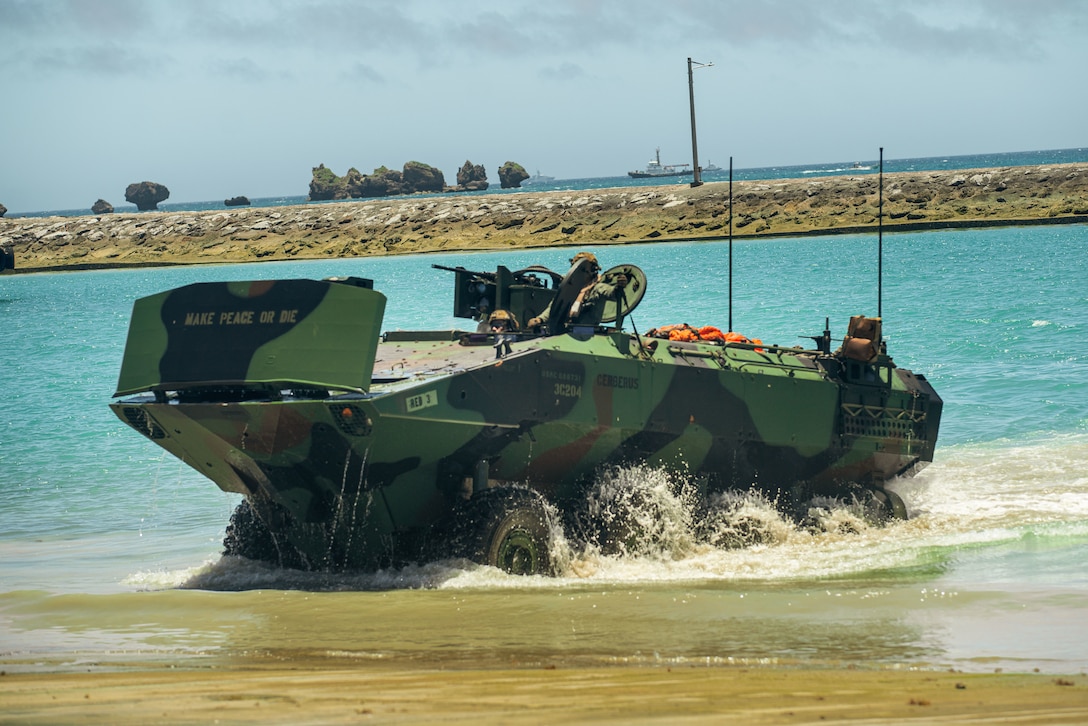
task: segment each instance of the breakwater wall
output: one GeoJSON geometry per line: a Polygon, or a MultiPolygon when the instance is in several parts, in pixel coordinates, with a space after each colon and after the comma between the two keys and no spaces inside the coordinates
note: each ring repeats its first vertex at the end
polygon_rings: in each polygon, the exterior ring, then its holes
{"type": "MultiPolygon", "coordinates": [[[[239,208],[198,212],[149,212],[77,217],[0,218],[0,245],[12,245],[18,272],[134,266],[331,258],[463,250],[479,250],[725,238],[730,231],[729,184],[713,181],[696,188],[683,185],[597,190],[398,197],[279,207],[239,208]]],[[[884,231],[1019,224],[1088,222],[1088,164],[1057,165],[884,174],[884,231]]],[[[732,226],[734,238],[874,231],[878,222],[879,195],[877,174],[850,176],[734,182],[732,226]]]]}

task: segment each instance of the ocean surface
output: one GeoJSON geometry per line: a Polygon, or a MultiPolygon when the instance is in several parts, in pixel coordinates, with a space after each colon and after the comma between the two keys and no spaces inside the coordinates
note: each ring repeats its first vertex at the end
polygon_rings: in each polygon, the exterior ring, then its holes
{"type": "MultiPolygon", "coordinates": [[[[888,173],[899,172],[988,168],[1088,162],[1088,147],[1069,149],[896,159],[884,158],[884,171],[888,173]]],[[[692,177],[677,177],[634,179],[625,174],[619,176],[567,179],[533,183],[518,189],[500,189],[497,179],[491,180],[492,186],[487,191],[416,195],[420,197],[492,194],[514,194],[543,191],[568,191],[668,185],[673,184],[689,185],[692,177]]],[[[739,160],[734,161],[733,179],[737,181],[870,174],[878,174],[879,160],[874,158],[817,164],[748,168],[738,168],[739,160]]],[[[252,207],[272,207],[329,202],[308,202],[307,180],[299,185],[304,194],[250,199],[252,207]]],[[[223,199],[193,202],[164,202],[159,205],[159,211],[172,212],[218,210],[226,209],[223,199]]],[[[727,182],[729,178],[729,159],[704,160],[703,182],[727,182]],[[709,172],[705,168],[713,165],[721,168],[709,172]]],[[[76,216],[91,215],[90,208],[82,209],[52,210],[24,213],[7,213],[7,217],[76,216]]],[[[136,206],[115,200],[108,200],[114,203],[115,212],[135,213],[136,206]]]]}
{"type": "MultiPolygon", "coordinates": [[[[882,315],[889,349],[898,365],[926,374],[946,402],[936,461],[914,478],[894,482],[912,517],[892,525],[801,530],[754,502],[772,541],[734,550],[699,544],[679,525],[659,549],[624,558],[571,550],[569,564],[558,578],[522,578],[457,562],[438,562],[371,574],[301,573],[219,556],[224,528],[237,501],[132,431],[109,412],[134,298],[198,281],[358,275],[371,278],[390,299],[384,329],[465,325],[452,316],[452,278],[432,263],[485,270],[539,264],[562,269],[570,249],[0,276],[0,574],[0,668],[10,671],[149,666],[248,668],[271,663],[445,668],[621,664],[823,666],[1077,673],[1088,670],[1088,265],[1088,225],[885,234],[882,315]]],[[[870,235],[734,242],[733,328],[767,342],[792,345],[820,332],[829,316],[833,337],[843,336],[849,315],[877,313],[876,238],[870,235]]],[[[627,321],[641,330],[678,321],[727,327],[729,243],[658,243],[596,249],[604,265],[634,262],[650,275],[646,299],[627,321]]]]}

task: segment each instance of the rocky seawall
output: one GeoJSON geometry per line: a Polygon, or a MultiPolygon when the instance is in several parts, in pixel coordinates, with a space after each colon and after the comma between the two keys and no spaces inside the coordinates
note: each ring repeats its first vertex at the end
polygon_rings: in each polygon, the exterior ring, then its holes
{"type": "MultiPolygon", "coordinates": [[[[330,258],[443,251],[610,244],[725,238],[729,230],[728,183],[712,182],[696,188],[680,185],[577,191],[556,191],[384,199],[196,212],[150,212],[77,217],[0,218],[0,245],[12,245],[18,272],[132,266],[330,258]]],[[[884,174],[884,230],[888,231],[1023,224],[1088,222],[1088,164],[1058,165],[884,174]]],[[[736,238],[874,231],[878,225],[878,175],[869,175],[735,182],[733,186],[733,233],[736,238]]]]}

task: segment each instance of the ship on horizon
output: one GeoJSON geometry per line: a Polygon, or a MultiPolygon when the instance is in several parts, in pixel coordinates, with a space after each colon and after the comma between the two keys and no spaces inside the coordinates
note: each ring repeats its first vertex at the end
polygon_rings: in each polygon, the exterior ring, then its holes
{"type": "Polygon", "coordinates": [[[535,174],[526,179],[521,182],[522,185],[529,185],[547,183],[555,181],[555,177],[546,175],[541,175],[538,169],[535,174]]]}
{"type": "Polygon", "coordinates": [[[660,161],[660,147],[655,149],[655,158],[649,161],[645,170],[641,171],[629,171],[628,175],[633,178],[648,178],[663,177],[684,176],[693,174],[693,170],[689,168],[690,164],[685,163],[677,164],[662,164],[660,161]]]}

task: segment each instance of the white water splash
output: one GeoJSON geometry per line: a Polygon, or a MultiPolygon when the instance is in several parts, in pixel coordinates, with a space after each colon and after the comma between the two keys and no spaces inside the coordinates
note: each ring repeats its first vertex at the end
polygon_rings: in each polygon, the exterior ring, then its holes
{"type": "Polygon", "coordinates": [[[757,545],[769,545],[786,541],[793,530],[793,523],[788,521],[776,507],[774,502],[768,499],[759,491],[738,492],[728,491],[714,494],[709,497],[706,515],[701,525],[705,540],[712,547],[724,549],[734,549],[757,545]]]}
{"type": "Polygon", "coordinates": [[[1088,520],[1088,434],[1072,434],[1053,437],[1013,446],[999,442],[994,444],[953,446],[940,451],[936,462],[913,479],[897,482],[896,489],[907,501],[911,515],[955,523],[955,528],[962,531],[1001,528],[1012,528],[1048,522],[1088,520]]]}
{"type": "Polygon", "coordinates": [[[697,490],[687,479],[643,464],[626,467],[613,467],[599,473],[587,501],[588,518],[598,525],[602,548],[605,552],[625,556],[657,557],[667,559],[677,559],[690,552],[694,544],[693,519],[697,490]]]}
{"type": "Polygon", "coordinates": [[[448,560],[369,573],[338,574],[293,571],[229,556],[183,570],[137,573],[124,582],[139,589],[193,588],[227,590],[267,588],[324,590],[442,589],[507,587],[530,588],[561,588],[574,585],[696,581],[784,581],[852,576],[887,570],[938,566],[960,550],[998,546],[1034,536],[1088,538],[1088,435],[1078,433],[1015,446],[961,445],[942,450],[937,461],[912,479],[893,481],[892,488],[905,500],[911,519],[877,525],[858,502],[816,501],[805,522],[790,521],[757,492],[718,493],[701,502],[691,481],[644,465],[603,471],[587,500],[587,512],[605,522],[635,528],[611,549],[569,538],[554,516],[552,547],[559,577],[521,577],[461,560],[448,560]]]}

